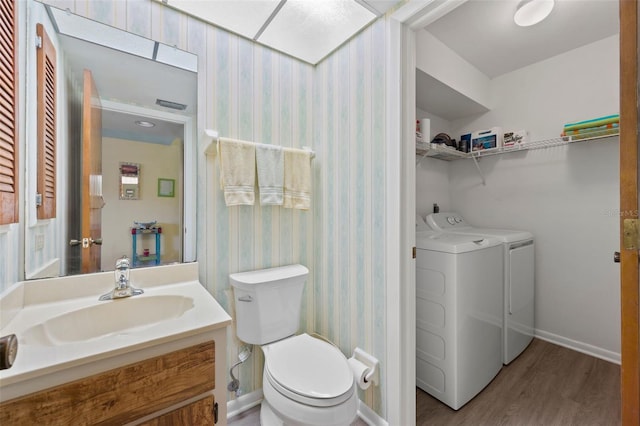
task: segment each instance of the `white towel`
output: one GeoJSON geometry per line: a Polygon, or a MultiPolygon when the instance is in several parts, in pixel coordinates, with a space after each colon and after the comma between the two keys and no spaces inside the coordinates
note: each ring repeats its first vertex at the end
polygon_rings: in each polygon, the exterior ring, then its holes
{"type": "Polygon", "coordinates": [[[256,161],[260,199],[260,205],[283,205],[284,168],[284,158],[283,149],[279,146],[260,144],[256,145],[256,161]]]}
{"type": "Polygon", "coordinates": [[[297,149],[290,149],[286,148],[284,152],[284,207],[306,210],[310,209],[311,199],[311,154],[309,151],[297,149]]]}
{"type": "Polygon", "coordinates": [[[218,145],[218,155],[220,163],[220,181],[221,187],[224,191],[225,202],[227,206],[241,205],[253,205],[255,198],[255,144],[226,138],[220,138],[218,145]]]}

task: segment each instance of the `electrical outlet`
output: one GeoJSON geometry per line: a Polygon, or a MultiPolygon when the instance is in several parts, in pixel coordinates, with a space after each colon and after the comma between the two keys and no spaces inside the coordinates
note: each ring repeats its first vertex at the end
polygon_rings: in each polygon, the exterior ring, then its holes
{"type": "Polygon", "coordinates": [[[35,249],[36,251],[43,250],[45,241],[45,237],[44,234],[36,234],[35,237],[35,249]]]}

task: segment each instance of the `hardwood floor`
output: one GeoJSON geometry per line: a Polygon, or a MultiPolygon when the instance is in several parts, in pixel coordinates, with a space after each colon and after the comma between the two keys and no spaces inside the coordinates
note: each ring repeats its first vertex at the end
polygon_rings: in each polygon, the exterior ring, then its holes
{"type": "Polygon", "coordinates": [[[550,426],[561,425],[592,426],[599,425],[619,425],[621,421],[620,406],[620,366],[534,338],[530,346],[515,360],[509,365],[504,367],[492,382],[477,396],[456,412],[421,390],[417,388],[417,425],[429,425],[440,426],[451,425],[460,426],[467,425],[480,426],[515,425],[519,426],[538,425],[550,426]]]}
{"type": "Polygon", "coordinates": [[[260,425],[260,405],[252,408],[235,416],[228,420],[227,426],[255,426],[260,425]]]}
{"type": "MultiPolygon", "coordinates": [[[[459,410],[454,411],[420,389],[416,391],[417,405],[417,416],[416,425],[443,426],[595,426],[621,425],[620,402],[620,366],[534,338],[530,346],[515,360],[509,365],[504,367],[492,382],[477,396],[459,410]]],[[[259,426],[259,406],[229,420],[229,426],[259,426]]],[[[366,425],[360,418],[353,425],[366,425]]]]}

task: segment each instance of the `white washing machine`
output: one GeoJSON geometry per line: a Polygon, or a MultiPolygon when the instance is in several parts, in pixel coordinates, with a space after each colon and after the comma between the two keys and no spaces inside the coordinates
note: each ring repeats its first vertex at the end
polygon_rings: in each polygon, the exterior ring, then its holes
{"type": "Polygon", "coordinates": [[[461,235],[428,231],[416,232],[417,251],[416,268],[416,385],[452,408],[457,410],[479,393],[496,375],[502,367],[502,294],[503,277],[502,260],[502,244],[496,239],[479,236],[461,235]]]}
{"type": "Polygon", "coordinates": [[[481,235],[499,239],[503,245],[504,269],[504,312],[503,363],[507,365],[523,352],[533,339],[534,331],[534,237],[530,232],[522,231],[474,227],[469,225],[459,213],[431,213],[426,218],[427,224],[434,230],[448,233],[481,235]]]}

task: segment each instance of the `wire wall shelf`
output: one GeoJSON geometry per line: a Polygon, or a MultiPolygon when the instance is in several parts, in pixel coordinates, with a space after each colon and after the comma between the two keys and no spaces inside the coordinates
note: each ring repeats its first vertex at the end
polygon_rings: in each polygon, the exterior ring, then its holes
{"type": "Polygon", "coordinates": [[[440,144],[434,144],[416,139],[416,156],[424,158],[429,157],[449,161],[470,158],[476,158],[522,151],[539,149],[565,145],[573,143],[597,140],[602,140],[618,136],[618,132],[600,135],[595,134],[559,137],[550,139],[535,141],[508,146],[476,151],[468,153],[456,150],[455,148],[440,144]]]}
{"type": "Polygon", "coordinates": [[[416,138],[416,166],[425,158],[434,158],[446,161],[452,161],[462,159],[472,159],[482,180],[483,185],[486,185],[486,180],[478,162],[479,158],[490,156],[560,146],[580,142],[603,140],[619,136],[619,131],[617,128],[614,133],[610,130],[580,135],[567,136],[523,143],[517,144],[510,146],[500,147],[466,153],[449,146],[441,144],[433,144],[416,138]]]}

